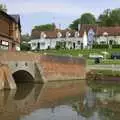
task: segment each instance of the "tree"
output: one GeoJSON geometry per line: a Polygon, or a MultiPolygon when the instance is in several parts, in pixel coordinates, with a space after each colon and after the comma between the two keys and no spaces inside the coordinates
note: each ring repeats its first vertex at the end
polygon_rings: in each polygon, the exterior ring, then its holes
{"type": "Polygon", "coordinates": [[[22,41],[20,45],[21,50],[24,51],[29,51],[30,49],[30,44],[28,43],[31,39],[30,35],[28,33],[26,34],[21,35],[21,41],[22,41]]]}
{"type": "Polygon", "coordinates": [[[90,13],[85,13],[81,15],[81,19],[80,20],[81,24],[96,24],[96,19],[94,15],[90,13]]]}
{"type": "Polygon", "coordinates": [[[72,22],[73,23],[69,25],[69,29],[70,28],[74,30],[78,30],[78,24],[80,24],[80,18],[77,19],[72,22]]]}
{"type": "Polygon", "coordinates": [[[20,44],[20,49],[23,51],[29,51],[30,49],[30,44],[23,42],[20,44]]]}
{"type": "Polygon", "coordinates": [[[76,30],[78,30],[78,24],[96,24],[96,19],[94,15],[90,13],[85,13],[81,15],[81,17],[73,21],[72,24],[69,25],[70,28],[76,30]]]}
{"type": "Polygon", "coordinates": [[[53,24],[47,24],[43,25],[36,26],[33,28],[41,31],[54,30],[55,29],[55,25],[53,24]]]}
{"type": "Polygon", "coordinates": [[[111,10],[110,9],[106,9],[103,13],[104,14],[100,14],[98,18],[98,24],[102,26],[111,26],[111,17],[110,19],[111,10]]]}
{"type": "Polygon", "coordinates": [[[101,13],[99,17],[98,18],[99,23],[98,21],[99,25],[104,26],[116,26],[120,25],[120,8],[116,8],[118,9],[109,10],[111,9],[106,9],[103,13],[102,15],[101,13]]]}
{"type": "Polygon", "coordinates": [[[120,24],[120,8],[112,10],[112,12],[110,14],[111,25],[114,26],[119,26],[120,24]]]}
{"type": "Polygon", "coordinates": [[[7,12],[7,8],[5,4],[0,4],[0,11],[2,11],[7,12]]]}
{"type": "Polygon", "coordinates": [[[31,38],[29,34],[28,33],[26,34],[21,35],[21,41],[24,42],[29,42],[31,38]]]}

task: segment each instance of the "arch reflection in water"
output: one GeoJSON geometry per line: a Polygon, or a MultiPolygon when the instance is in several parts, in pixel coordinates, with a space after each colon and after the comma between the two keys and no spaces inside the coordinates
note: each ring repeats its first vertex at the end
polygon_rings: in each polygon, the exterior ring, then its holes
{"type": "Polygon", "coordinates": [[[19,90],[15,91],[0,91],[0,120],[34,120],[44,120],[42,119],[49,120],[55,120],[53,119],[62,120],[92,120],[101,120],[105,119],[114,120],[119,120],[120,116],[120,112],[119,108],[120,104],[119,96],[120,92],[118,89],[113,89],[112,87],[112,90],[105,87],[106,88],[99,88],[89,87],[84,83],[82,81],[78,82],[72,82],[60,82],[56,83],[56,82],[44,84],[45,85],[33,85],[25,84],[24,86],[20,85],[19,90]],[[116,109],[115,106],[119,106],[116,109]]]}
{"type": "Polygon", "coordinates": [[[26,83],[30,82],[28,83],[34,82],[34,79],[32,75],[28,72],[23,70],[18,70],[20,71],[15,71],[17,72],[13,73],[13,77],[16,83],[23,83],[28,82],[26,83]]]}
{"type": "Polygon", "coordinates": [[[17,90],[10,90],[0,91],[0,120],[16,120],[20,119],[21,116],[29,114],[33,110],[36,108],[32,107],[37,100],[38,95],[39,96],[42,86],[42,84],[40,85],[27,84],[23,85],[24,84],[19,84],[17,90]],[[39,90],[39,95],[38,93],[39,90]],[[28,108],[31,107],[33,108],[28,108]]]}

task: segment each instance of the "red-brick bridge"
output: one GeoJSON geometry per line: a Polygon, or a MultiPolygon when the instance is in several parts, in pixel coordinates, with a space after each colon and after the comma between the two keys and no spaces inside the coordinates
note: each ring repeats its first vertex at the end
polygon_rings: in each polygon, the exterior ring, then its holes
{"type": "MultiPolygon", "coordinates": [[[[11,80],[11,81],[15,80],[16,84],[18,82],[33,82],[44,83],[48,81],[68,80],[83,79],[85,79],[85,61],[83,58],[79,58],[64,56],[43,55],[42,55],[35,53],[27,52],[29,53],[17,52],[0,52],[0,63],[2,64],[0,68],[4,71],[3,76],[8,76],[0,79],[9,79],[9,75],[11,79],[13,76],[13,80],[11,80]],[[6,71],[5,69],[10,69],[6,71]]],[[[2,74],[1,72],[0,74],[2,74]]],[[[1,82],[0,84],[2,84],[1,82]]]]}

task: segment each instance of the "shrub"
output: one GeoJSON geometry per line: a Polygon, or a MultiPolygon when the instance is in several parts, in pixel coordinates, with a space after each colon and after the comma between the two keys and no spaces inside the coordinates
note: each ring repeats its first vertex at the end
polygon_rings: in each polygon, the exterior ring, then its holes
{"type": "Polygon", "coordinates": [[[109,48],[109,45],[105,44],[99,44],[101,45],[95,44],[91,47],[94,49],[98,49],[105,48],[109,48]]]}
{"type": "Polygon", "coordinates": [[[20,46],[21,50],[24,51],[29,51],[30,49],[30,44],[26,43],[21,43],[20,46]]]}
{"type": "Polygon", "coordinates": [[[56,47],[55,47],[57,50],[61,48],[61,46],[60,42],[57,42],[56,45],[56,47]]]}
{"type": "Polygon", "coordinates": [[[120,45],[112,45],[112,48],[120,48],[120,45]]]}

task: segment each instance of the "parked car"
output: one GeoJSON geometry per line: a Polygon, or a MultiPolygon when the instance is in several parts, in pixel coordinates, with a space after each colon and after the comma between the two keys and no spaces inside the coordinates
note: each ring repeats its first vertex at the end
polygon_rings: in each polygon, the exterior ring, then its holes
{"type": "Polygon", "coordinates": [[[89,57],[91,59],[100,58],[104,58],[103,55],[95,54],[90,54],[89,57]]]}
{"type": "Polygon", "coordinates": [[[111,55],[111,59],[120,59],[120,53],[112,53],[111,55]]]}

